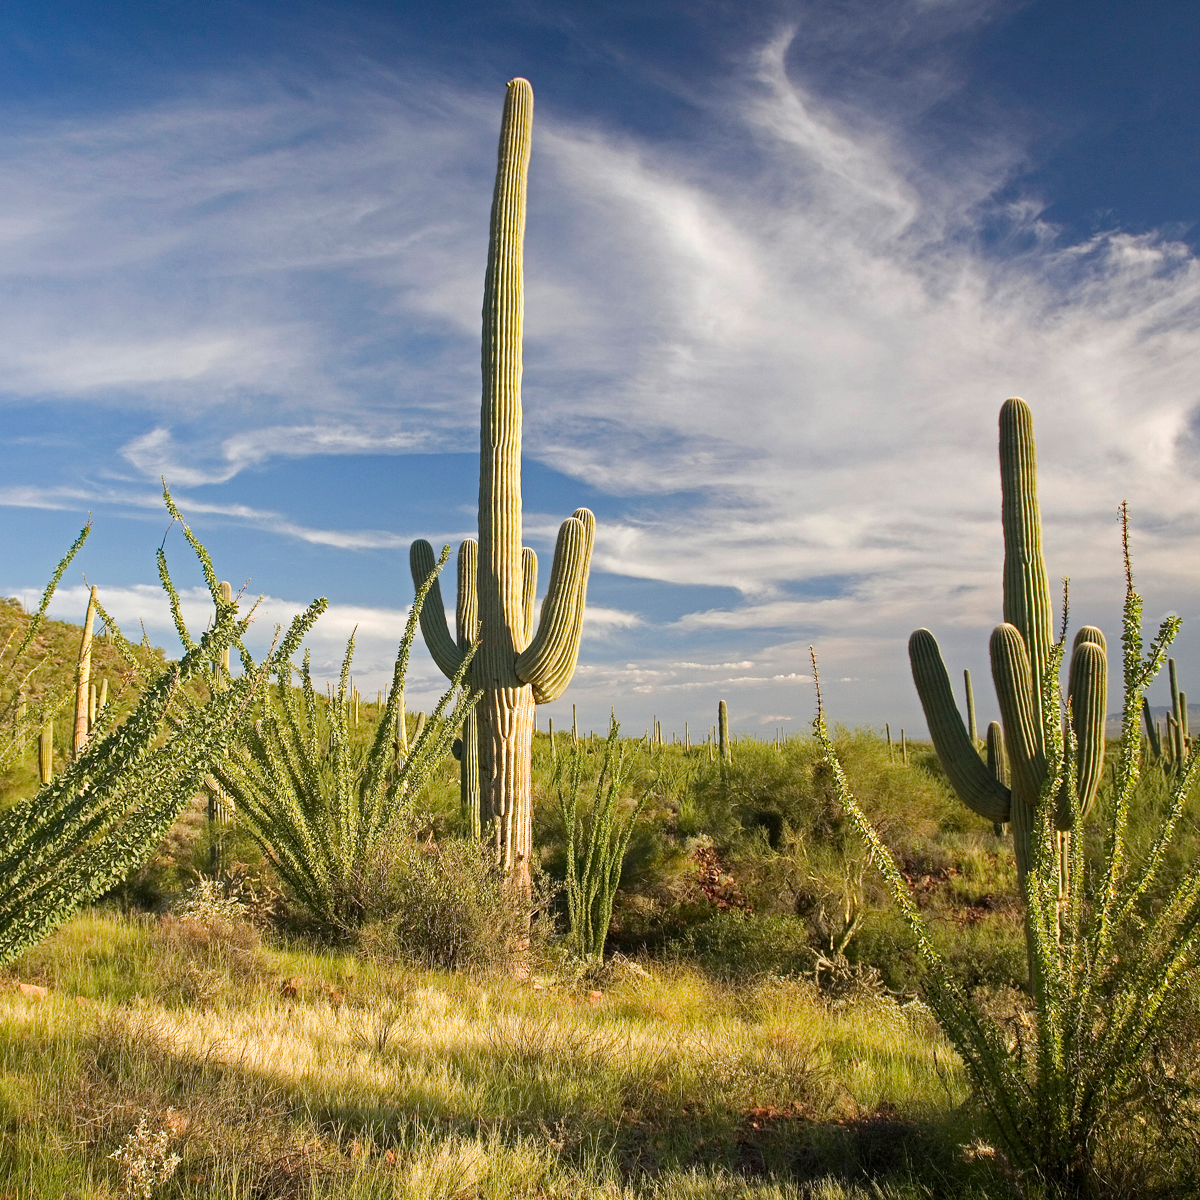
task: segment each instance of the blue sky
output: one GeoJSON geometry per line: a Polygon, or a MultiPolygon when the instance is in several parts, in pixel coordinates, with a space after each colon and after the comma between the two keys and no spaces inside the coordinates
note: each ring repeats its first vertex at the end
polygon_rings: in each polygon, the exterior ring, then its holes
{"type": "MultiPolygon", "coordinates": [[[[367,692],[381,686],[411,595],[406,548],[413,537],[455,542],[475,529],[479,314],[498,119],[506,79],[526,75],[537,96],[527,242],[525,537],[547,562],[559,520],[586,503],[599,520],[586,635],[575,683],[549,713],[599,728],[613,705],[628,729],[707,730],[722,695],[743,731],[803,730],[814,708],[806,647],[817,644],[835,719],[923,730],[904,652],[908,632],[923,624],[937,632],[952,670],[973,669],[982,718],[992,715],[985,638],[999,615],[1001,554],[994,421],[1004,397],[1023,394],[1036,412],[1049,572],[1072,577],[1073,617],[1117,636],[1121,590],[1117,504],[1133,506],[1135,564],[1151,621],[1173,610],[1189,621],[1177,649],[1184,683],[1200,671],[1200,517],[1196,431],[1200,386],[1200,265],[1197,261],[1200,9],[1190,5],[865,0],[857,3],[13,4],[0,17],[0,273],[7,302],[0,311],[0,591],[35,592],[90,511],[96,531],[61,592],[60,615],[82,616],[85,573],[120,618],[172,646],[152,561],[167,524],[155,486],[163,474],[226,577],[264,600],[263,631],[318,594],[333,604],[312,644],[320,670],[332,671],[351,628],[360,628],[357,675],[367,692]]],[[[423,652],[413,666],[413,707],[432,704],[440,679],[423,652]]],[[[182,584],[199,582],[177,532],[167,542],[182,584]]]]}

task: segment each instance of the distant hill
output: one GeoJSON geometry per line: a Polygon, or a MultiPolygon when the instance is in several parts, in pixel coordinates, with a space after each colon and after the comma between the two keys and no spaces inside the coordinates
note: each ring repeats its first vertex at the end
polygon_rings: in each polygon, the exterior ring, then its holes
{"type": "MultiPolygon", "coordinates": [[[[43,621],[34,643],[25,659],[29,665],[37,664],[25,687],[29,703],[35,707],[45,698],[62,701],[54,720],[55,759],[60,768],[65,761],[73,736],[75,672],[82,635],[82,624],[47,619],[43,621]]],[[[114,646],[98,634],[92,640],[91,679],[99,687],[106,677],[109,682],[109,700],[121,711],[129,711],[137,697],[128,690],[122,695],[119,686],[127,671],[114,646]]],[[[0,673],[11,664],[11,655],[21,640],[30,618],[20,600],[0,596],[0,646],[7,650],[0,658],[0,673]]],[[[22,795],[30,794],[36,787],[36,744],[29,744],[23,759],[4,775],[0,775],[0,808],[22,795]]],[[[162,661],[163,655],[160,649],[137,647],[137,652],[162,661]]],[[[7,704],[10,694],[1,694],[0,707],[7,704]]],[[[9,691],[17,680],[8,680],[9,691]]]]}
{"type": "MultiPolygon", "coordinates": [[[[1122,714],[1118,712],[1108,714],[1105,734],[1106,738],[1113,739],[1120,737],[1122,714]]],[[[1187,707],[1189,730],[1194,731],[1200,728],[1200,705],[1189,703],[1187,707]]],[[[1152,718],[1161,725],[1165,734],[1166,716],[1171,710],[1169,706],[1152,706],[1150,708],[1152,718]]],[[[1141,726],[1144,730],[1144,721],[1141,726]]]]}

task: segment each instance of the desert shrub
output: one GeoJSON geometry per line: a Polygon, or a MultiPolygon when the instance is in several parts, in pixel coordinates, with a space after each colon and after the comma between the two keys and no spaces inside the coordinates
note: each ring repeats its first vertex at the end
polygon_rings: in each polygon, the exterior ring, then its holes
{"type": "Polygon", "coordinates": [[[729,979],[771,975],[787,978],[813,974],[818,957],[809,944],[808,934],[803,924],[794,918],[754,914],[739,910],[718,911],[708,919],[693,926],[673,944],[674,953],[695,959],[710,974],[729,979]]]}
{"type": "Polygon", "coordinates": [[[368,953],[404,959],[418,966],[456,970],[484,971],[506,963],[529,941],[531,917],[544,906],[544,894],[535,883],[535,895],[531,899],[496,867],[493,848],[470,839],[445,838],[439,842],[423,841],[408,834],[379,850],[362,877],[362,894],[371,898],[358,945],[368,953]]]}

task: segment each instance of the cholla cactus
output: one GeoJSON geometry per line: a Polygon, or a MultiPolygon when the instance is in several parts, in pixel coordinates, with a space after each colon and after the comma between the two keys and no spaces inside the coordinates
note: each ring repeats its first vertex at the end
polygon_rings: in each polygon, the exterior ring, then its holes
{"type": "MultiPolygon", "coordinates": [[[[912,671],[937,755],[960,799],[978,814],[996,824],[1011,823],[1019,875],[1023,878],[1029,867],[1035,812],[1049,770],[1049,756],[1063,750],[1058,713],[1045,707],[1057,703],[1056,674],[1062,651],[1053,641],[1051,601],[1041,544],[1041,522],[1036,490],[1036,459],[1032,415],[1024,401],[1014,398],[1005,402],[1000,415],[1000,451],[1003,527],[1005,548],[1003,609],[1005,621],[993,631],[990,646],[992,672],[1001,713],[1010,782],[999,779],[1002,754],[989,754],[993,767],[983,764],[958,712],[941,654],[933,635],[923,628],[913,633],[908,644],[912,671]]],[[[1068,689],[1077,754],[1075,764],[1078,811],[1086,817],[1097,792],[1103,764],[1107,671],[1105,638],[1098,628],[1084,627],[1074,639],[1068,689]]],[[[1072,827],[1072,799],[1065,793],[1059,798],[1057,825],[1064,834],[1072,827]]]]}
{"type": "MultiPolygon", "coordinates": [[[[455,676],[467,646],[478,640],[479,648],[471,667],[471,683],[484,693],[475,711],[477,739],[465,724],[462,754],[462,789],[469,822],[493,820],[499,859],[505,868],[528,880],[532,837],[530,775],[534,705],[558,699],[573,676],[579,648],[595,522],[591,511],[580,508],[560,527],[547,594],[536,633],[533,626],[537,571],[536,554],[522,543],[521,479],[523,270],[526,183],[531,141],[533,94],[527,80],[510,80],[502,119],[483,306],[482,393],[478,544],[470,539],[460,547],[457,639],[450,637],[436,581],[421,614],[421,629],[432,657],[446,676],[455,676]],[[476,742],[480,798],[476,806],[472,793],[476,742]]],[[[430,543],[417,540],[411,548],[410,563],[416,585],[428,577],[435,558],[430,543]]]]}

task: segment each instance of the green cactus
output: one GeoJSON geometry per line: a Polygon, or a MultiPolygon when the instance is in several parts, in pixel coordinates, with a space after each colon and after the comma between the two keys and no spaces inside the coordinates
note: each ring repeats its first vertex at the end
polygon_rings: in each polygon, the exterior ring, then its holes
{"type": "MultiPolygon", "coordinates": [[[[523,881],[529,881],[532,829],[530,764],[534,706],[559,698],[573,677],[580,642],[595,524],[591,511],[579,508],[560,528],[549,583],[537,629],[533,627],[537,572],[536,553],[522,545],[521,479],[523,270],[526,183],[531,141],[533,94],[528,81],[519,78],[509,81],[502,119],[483,306],[481,442],[478,545],[469,539],[460,549],[459,642],[450,636],[436,582],[421,613],[421,629],[432,657],[446,676],[453,677],[462,658],[464,637],[480,646],[471,666],[471,681],[484,694],[475,711],[476,737],[464,728],[461,780],[465,803],[478,811],[481,823],[492,822],[500,863],[523,881]],[[478,745],[478,804],[473,800],[469,776],[472,741],[478,745]],[[473,595],[478,625],[470,619],[473,595]]],[[[409,557],[415,581],[424,581],[435,559],[429,542],[416,541],[409,557]]]]}
{"type": "MultiPolygon", "coordinates": [[[[1035,811],[1048,771],[1047,733],[1058,730],[1057,713],[1043,713],[1043,705],[1054,692],[1050,679],[1058,659],[1052,636],[1052,606],[1041,544],[1041,526],[1036,487],[1036,455],[1032,415],[1024,400],[1008,399],[1000,412],[1000,454],[1004,545],[1004,623],[996,627],[989,642],[992,673],[1001,712],[1004,736],[988,766],[982,762],[955,706],[946,669],[934,637],[927,629],[915,631],[908,646],[914,679],[938,757],[960,799],[975,812],[997,825],[1011,824],[1020,878],[1029,870],[1035,811]],[[1005,781],[998,767],[1006,750],[1009,779],[1005,781]]],[[[1069,673],[1068,694],[1077,749],[1076,768],[1079,811],[1086,816],[1094,801],[1103,765],[1107,669],[1104,635],[1097,628],[1085,626],[1075,638],[1069,673]]],[[[1059,801],[1055,822],[1064,834],[1071,827],[1071,807],[1065,794],[1059,801]]]]}
{"type": "Polygon", "coordinates": [[[969,669],[964,669],[964,679],[967,713],[968,734],[972,745],[976,745],[979,741],[978,737],[976,717],[971,675],[969,669]]]}
{"type": "Polygon", "coordinates": [[[728,731],[728,713],[726,701],[722,699],[719,703],[718,710],[718,736],[720,761],[728,766],[732,760],[732,754],[728,731]]]}
{"type": "Polygon", "coordinates": [[[1142,702],[1142,713],[1151,752],[1155,759],[1162,759],[1162,746],[1157,725],[1152,716],[1148,699],[1143,695],[1142,702]]]}
{"type": "Polygon", "coordinates": [[[72,750],[75,759],[81,755],[87,743],[92,722],[89,721],[89,698],[92,632],[97,610],[97,589],[94,585],[90,590],[89,601],[86,613],[76,669],[76,696],[75,719],[72,750]]]}
{"type": "Polygon", "coordinates": [[[41,785],[45,786],[53,780],[53,720],[48,720],[43,727],[39,735],[38,746],[38,760],[39,778],[41,785]]]}

